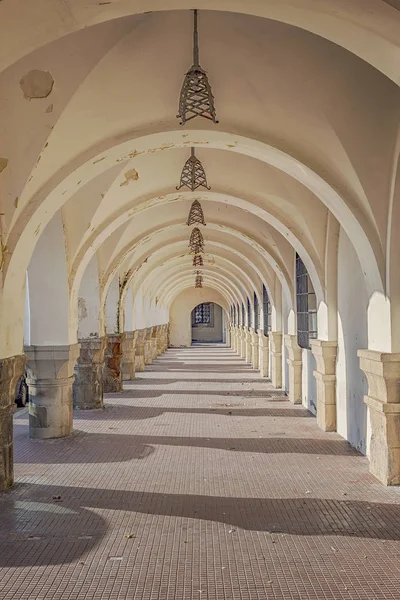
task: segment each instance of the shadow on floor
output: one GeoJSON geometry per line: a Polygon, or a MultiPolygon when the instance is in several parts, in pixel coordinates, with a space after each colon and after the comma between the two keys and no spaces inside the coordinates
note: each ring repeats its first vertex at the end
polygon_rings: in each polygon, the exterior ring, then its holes
{"type": "MultiPolygon", "coordinates": [[[[225,497],[72,487],[42,485],[38,484],[20,484],[13,492],[3,495],[0,501],[0,508],[5,516],[1,521],[0,536],[7,539],[7,552],[0,552],[0,567],[72,563],[99,543],[107,532],[106,518],[110,516],[108,511],[120,511],[218,522],[229,528],[231,535],[240,536],[240,529],[268,533],[266,544],[276,544],[275,551],[279,551],[279,544],[286,543],[282,538],[282,534],[301,536],[341,536],[383,540],[400,540],[400,505],[348,500],[310,498],[277,498],[225,497]],[[51,499],[55,496],[61,496],[63,504],[57,504],[51,499]]],[[[125,531],[120,527],[121,540],[118,553],[122,554],[125,545],[133,542],[124,538],[125,531]]],[[[186,534],[181,537],[181,543],[192,543],[186,534]]],[[[140,543],[142,533],[138,531],[135,543],[140,543]]],[[[159,527],[163,528],[163,521],[159,521],[159,527]]]]}
{"type": "MultiPolygon", "coordinates": [[[[110,419],[111,420],[141,420],[159,417],[164,414],[187,414],[218,415],[232,417],[273,417],[310,418],[314,416],[304,408],[284,408],[280,409],[270,408],[236,408],[237,405],[231,405],[227,403],[225,408],[212,408],[156,407],[116,405],[106,405],[104,411],[92,411],[88,412],[82,411],[76,412],[74,416],[79,419],[98,420],[110,419]]],[[[153,397],[153,393],[145,397],[153,397]]]]}
{"type": "Polygon", "coordinates": [[[235,452],[271,454],[343,455],[356,457],[361,455],[344,440],[332,439],[271,437],[265,438],[217,438],[128,435],[112,433],[91,433],[75,430],[73,435],[69,438],[42,441],[33,439],[29,443],[29,452],[25,452],[21,457],[16,453],[15,463],[32,464],[78,464],[123,462],[135,459],[140,460],[146,458],[156,451],[157,446],[205,448],[235,452]],[[48,451],[51,444],[53,452],[48,451]]]}

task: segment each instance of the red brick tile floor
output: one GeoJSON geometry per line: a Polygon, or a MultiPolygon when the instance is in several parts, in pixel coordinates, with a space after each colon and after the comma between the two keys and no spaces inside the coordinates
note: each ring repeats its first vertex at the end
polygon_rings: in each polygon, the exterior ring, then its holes
{"type": "Polygon", "coordinates": [[[28,414],[19,412],[15,418],[15,489],[0,495],[0,600],[53,600],[119,599],[152,600],[379,599],[400,599],[400,488],[384,488],[368,472],[368,461],[337,435],[318,430],[315,419],[301,406],[293,406],[229,349],[199,347],[168,351],[134,381],[126,383],[124,393],[107,395],[105,410],[75,413],[75,432],[70,438],[47,441],[28,440],[28,414]]]}

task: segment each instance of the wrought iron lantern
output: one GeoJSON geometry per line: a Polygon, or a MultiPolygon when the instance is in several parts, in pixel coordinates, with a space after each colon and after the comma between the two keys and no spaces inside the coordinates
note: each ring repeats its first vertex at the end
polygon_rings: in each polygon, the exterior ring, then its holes
{"type": "Polygon", "coordinates": [[[192,146],[190,156],[185,163],[181,173],[180,182],[176,189],[179,190],[184,186],[188,187],[192,191],[194,191],[200,187],[203,187],[208,190],[212,189],[207,184],[207,178],[202,164],[195,154],[195,150],[192,146]]]}
{"type": "Polygon", "coordinates": [[[191,206],[188,217],[187,224],[189,226],[196,224],[206,225],[203,210],[201,205],[198,200],[194,200],[191,206]]]}
{"type": "Polygon", "coordinates": [[[195,254],[193,258],[193,263],[192,263],[194,267],[198,267],[203,266],[203,256],[200,254],[195,254]]]}
{"type": "Polygon", "coordinates": [[[198,254],[204,252],[204,239],[201,232],[199,228],[195,227],[192,231],[190,237],[189,244],[190,250],[191,248],[191,253],[196,254],[198,254]]]}
{"type": "Polygon", "coordinates": [[[188,121],[198,116],[210,119],[213,123],[217,123],[214,99],[209,81],[206,72],[200,67],[199,60],[198,30],[197,27],[197,9],[194,10],[193,58],[193,63],[189,70],[185,76],[181,90],[179,104],[179,112],[177,117],[181,119],[182,126],[188,121]]]}

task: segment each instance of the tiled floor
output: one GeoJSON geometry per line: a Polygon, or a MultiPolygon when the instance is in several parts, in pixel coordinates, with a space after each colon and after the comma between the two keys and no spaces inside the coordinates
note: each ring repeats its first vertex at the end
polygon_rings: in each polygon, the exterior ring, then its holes
{"type": "Polygon", "coordinates": [[[23,599],[169,600],[362,599],[400,599],[400,489],[382,487],[368,473],[367,461],[337,435],[320,432],[315,421],[302,407],[293,406],[227,348],[198,348],[168,351],[134,381],[127,384],[122,395],[107,395],[105,411],[81,412],[75,416],[75,433],[68,439],[40,442],[27,438],[27,414],[20,414],[15,418],[16,446],[16,487],[0,497],[0,600],[23,599]]]}

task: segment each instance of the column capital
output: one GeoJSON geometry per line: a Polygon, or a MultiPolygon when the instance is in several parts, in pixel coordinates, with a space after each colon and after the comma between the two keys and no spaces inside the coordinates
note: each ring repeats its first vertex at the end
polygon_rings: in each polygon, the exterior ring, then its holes
{"type": "Polygon", "coordinates": [[[288,351],[288,361],[295,362],[300,362],[301,364],[302,358],[302,350],[297,341],[297,335],[284,334],[284,339],[285,345],[288,351]]]}
{"type": "Polygon", "coordinates": [[[337,350],[338,346],[336,341],[327,341],[316,339],[309,340],[312,353],[316,361],[316,372],[318,375],[335,376],[336,372],[336,364],[337,350]]]}

